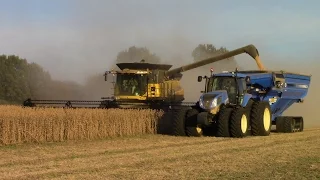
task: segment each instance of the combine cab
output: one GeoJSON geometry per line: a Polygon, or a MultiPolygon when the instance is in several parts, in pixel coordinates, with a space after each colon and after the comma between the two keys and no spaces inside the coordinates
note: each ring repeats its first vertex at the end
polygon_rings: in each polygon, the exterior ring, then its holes
{"type": "MultiPolygon", "coordinates": [[[[186,127],[186,133],[188,136],[213,135],[220,137],[244,137],[248,135],[261,136],[266,136],[270,134],[271,129],[271,125],[276,125],[277,132],[296,132],[303,131],[304,122],[302,117],[281,116],[293,103],[302,103],[307,94],[310,84],[311,76],[294,73],[262,70],[258,71],[237,71],[213,74],[209,77],[198,76],[199,83],[204,78],[206,82],[205,92],[201,96],[196,106],[186,112],[186,116],[185,121],[186,127]]],[[[180,136],[185,134],[176,134],[180,136]]]]}

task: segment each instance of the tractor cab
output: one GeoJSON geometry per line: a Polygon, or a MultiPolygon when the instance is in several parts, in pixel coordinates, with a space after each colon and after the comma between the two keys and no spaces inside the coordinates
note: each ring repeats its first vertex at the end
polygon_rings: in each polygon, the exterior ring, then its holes
{"type": "Polygon", "coordinates": [[[247,88],[248,77],[243,76],[237,74],[237,72],[225,72],[214,75],[212,72],[210,77],[204,76],[206,77],[198,76],[198,82],[201,82],[204,77],[206,81],[205,86],[205,90],[200,98],[199,103],[200,103],[200,107],[207,110],[211,110],[217,108],[221,104],[229,104],[234,105],[241,104],[243,100],[245,93],[248,91],[247,88]]]}

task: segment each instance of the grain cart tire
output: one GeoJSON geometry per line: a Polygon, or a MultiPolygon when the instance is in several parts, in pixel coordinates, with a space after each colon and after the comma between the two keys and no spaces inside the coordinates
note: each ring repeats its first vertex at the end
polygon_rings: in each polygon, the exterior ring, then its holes
{"type": "Polygon", "coordinates": [[[294,132],[295,122],[293,118],[291,117],[284,117],[283,120],[283,129],[284,131],[282,132],[287,133],[292,133],[294,132]]]}
{"type": "Polygon", "coordinates": [[[201,128],[198,126],[197,121],[197,116],[199,113],[200,112],[196,109],[189,109],[186,114],[185,127],[185,131],[187,136],[193,136],[198,137],[202,136],[203,132],[201,128]]]}
{"type": "Polygon", "coordinates": [[[180,109],[176,110],[173,110],[172,115],[172,135],[177,136],[186,136],[185,129],[185,118],[187,110],[185,109],[180,109]]]}
{"type": "Polygon", "coordinates": [[[254,102],[251,109],[250,124],[251,122],[251,132],[253,136],[266,136],[270,135],[271,128],[272,124],[271,114],[271,110],[270,106],[268,102],[260,101],[256,102],[254,102]]]}
{"type": "Polygon", "coordinates": [[[302,132],[304,129],[304,121],[303,117],[301,117],[300,122],[299,132],[302,132]]]}
{"type": "Polygon", "coordinates": [[[247,136],[249,128],[249,119],[245,108],[240,107],[236,107],[233,111],[231,115],[230,122],[230,133],[232,137],[241,138],[247,136]]]}
{"type": "Polygon", "coordinates": [[[218,116],[216,131],[216,136],[219,137],[230,137],[229,125],[230,119],[231,114],[233,109],[231,108],[223,108],[225,109],[221,109],[218,116]]]}
{"type": "Polygon", "coordinates": [[[277,117],[276,120],[276,131],[279,133],[284,132],[284,119],[286,118],[282,117],[277,117]]]}

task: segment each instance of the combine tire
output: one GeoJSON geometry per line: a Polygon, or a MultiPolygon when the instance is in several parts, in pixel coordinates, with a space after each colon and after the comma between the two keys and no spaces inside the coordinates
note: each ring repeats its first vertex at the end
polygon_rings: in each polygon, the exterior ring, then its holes
{"type": "Polygon", "coordinates": [[[201,128],[198,126],[197,121],[197,116],[199,113],[200,112],[196,109],[191,109],[187,111],[186,116],[186,120],[185,125],[186,123],[185,131],[187,136],[193,136],[198,137],[202,136],[203,132],[201,128]]]}
{"type": "Polygon", "coordinates": [[[225,109],[221,109],[218,116],[217,124],[216,136],[219,137],[230,137],[229,126],[229,122],[232,111],[232,108],[223,108],[225,109]]]}
{"type": "Polygon", "coordinates": [[[183,109],[178,109],[180,110],[174,110],[172,116],[172,135],[177,136],[186,136],[185,129],[185,118],[187,110],[183,109]]]}
{"type": "Polygon", "coordinates": [[[231,115],[230,124],[230,133],[232,137],[241,138],[247,136],[248,132],[249,121],[248,116],[245,109],[241,107],[238,107],[234,109],[231,115]]]}
{"type": "Polygon", "coordinates": [[[256,102],[254,102],[252,106],[250,119],[251,125],[251,132],[253,136],[267,136],[270,134],[272,123],[271,114],[271,110],[270,106],[268,102],[260,101],[256,102]]]}

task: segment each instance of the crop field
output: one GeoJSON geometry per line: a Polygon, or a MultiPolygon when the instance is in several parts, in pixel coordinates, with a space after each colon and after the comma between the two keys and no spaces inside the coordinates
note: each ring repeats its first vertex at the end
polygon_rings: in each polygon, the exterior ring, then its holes
{"type": "Polygon", "coordinates": [[[11,106],[0,106],[0,126],[1,130],[0,161],[0,179],[134,179],[289,179],[320,179],[320,128],[310,128],[298,133],[273,133],[269,136],[262,137],[230,138],[202,137],[178,137],[156,134],[156,123],[162,114],[151,110],[133,110],[125,113],[121,110],[57,109],[34,109],[11,106]],[[124,117],[119,117],[119,113],[124,117]]]}
{"type": "Polygon", "coordinates": [[[99,139],[109,137],[134,135],[147,134],[152,134],[156,133],[156,127],[159,117],[161,117],[161,112],[157,112],[152,110],[131,110],[127,111],[118,109],[117,110],[95,109],[74,109],[52,108],[24,108],[17,106],[0,106],[0,144],[4,145],[34,142],[59,142],[69,140],[85,140],[99,139]]]}

